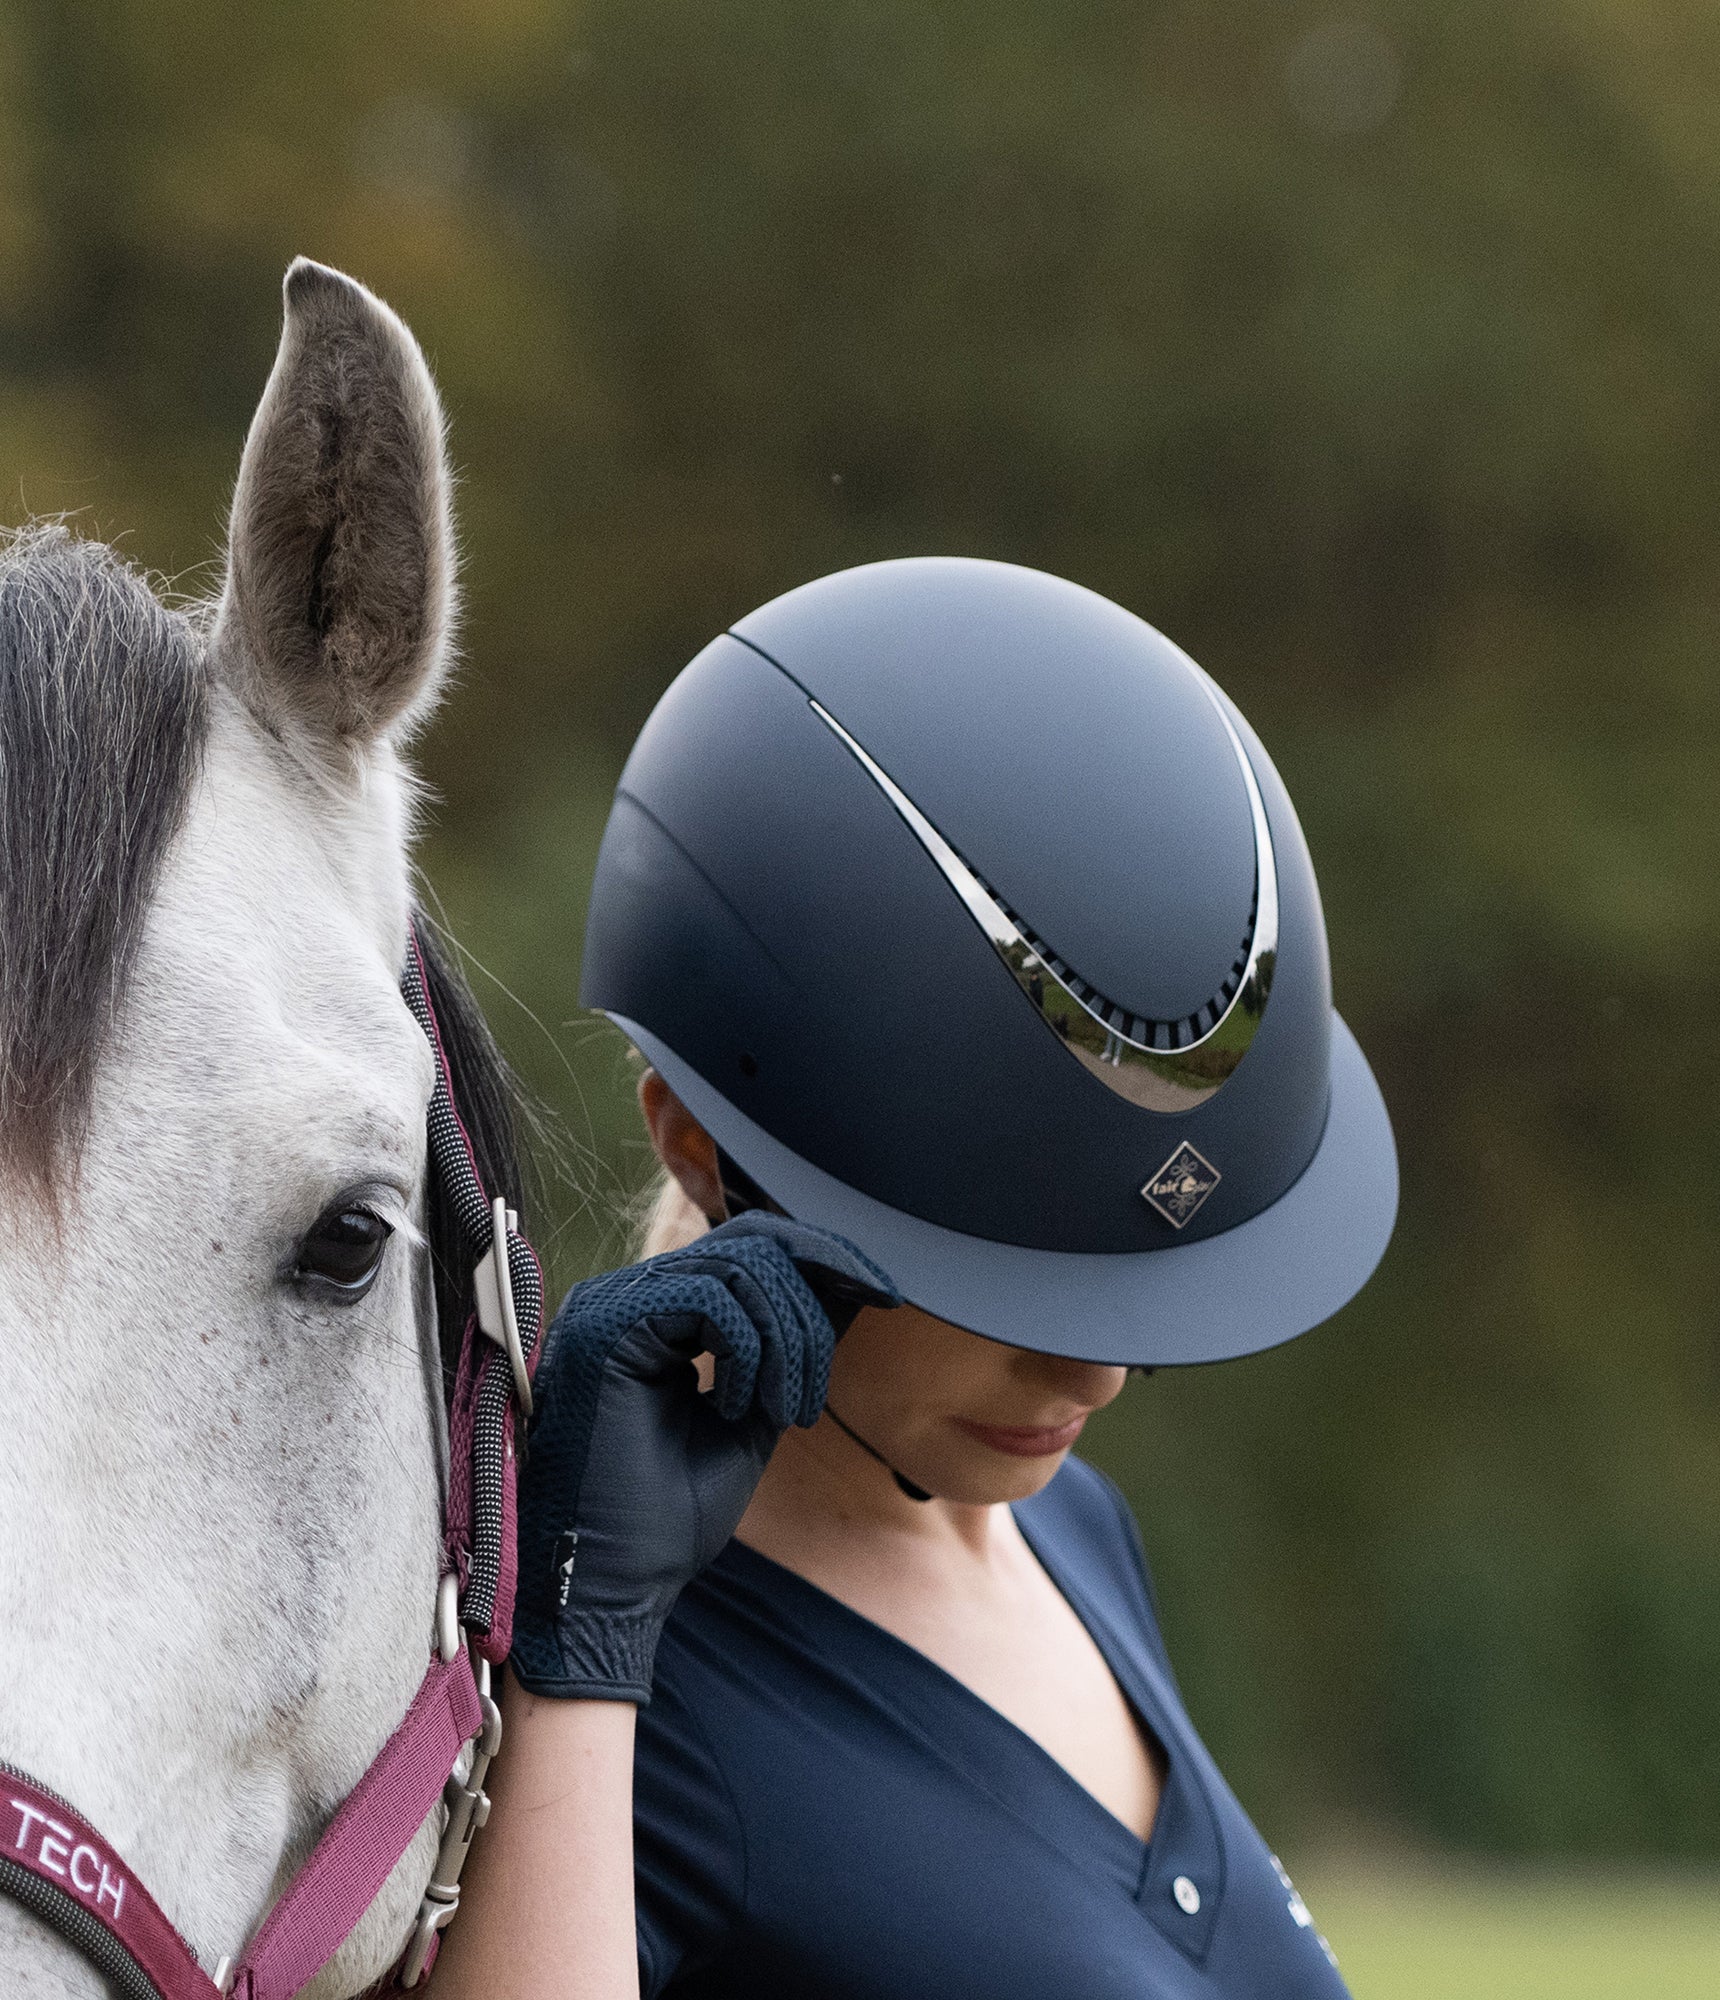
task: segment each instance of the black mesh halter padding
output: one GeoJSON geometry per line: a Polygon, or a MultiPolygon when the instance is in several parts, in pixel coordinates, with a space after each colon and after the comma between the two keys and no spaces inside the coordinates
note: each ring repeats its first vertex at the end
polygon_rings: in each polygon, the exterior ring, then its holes
{"type": "MultiPolygon", "coordinates": [[[[508,1447],[507,1418],[515,1389],[506,1357],[495,1349],[483,1356],[472,1412],[471,1546],[461,1601],[461,1621],[480,1636],[490,1633],[503,1561],[504,1487],[508,1447]]],[[[414,931],[410,940],[401,991],[436,1055],[436,1079],[427,1114],[429,1168],[457,1222],[468,1269],[475,1266],[492,1246],[491,1200],[479,1177],[472,1144],[454,1098],[452,1078],[414,931]]],[[[508,1231],[508,1264],[522,1346],[529,1364],[535,1355],[541,1335],[544,1302],[541,1272],[535,1255],[517,1231],[508,1231]]],[[[444,1246],[443,1255],[453,1255],[456,1246],[444,1246]]]]}
{"type": "Polygon", "coordinates": [[[116,1936],[71,1895],[55,1888],[30,1871],[0,1857],[0,1891],[36,1916],[82,1954],[109,1983],[120,2000],[162,2000],[161,1991],[116,1936]]]}

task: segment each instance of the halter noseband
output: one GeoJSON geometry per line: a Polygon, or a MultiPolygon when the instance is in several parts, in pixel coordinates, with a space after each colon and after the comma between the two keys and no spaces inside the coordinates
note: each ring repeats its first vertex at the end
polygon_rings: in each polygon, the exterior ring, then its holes
{"type": "Polygon", "coordinates": [[[504,1197],[488,1194],[458,1106],[415,927],[410,931],[402,994],[434,1051],[436,1076],[427,1119],[429,1162],[458,1219],[476,1303],[464,1326],[449,1401],[450,1474],[432,1656],[423,1681],[405,1715],[236,1962],[223,1960],[213,1980],[118,1852],[69,1803],[21,1771],[0,1762],[0,1888],[80,1950],[125,2000],[292,2000],[350,1935],[442,1796],[449,1815],[414,1930],[391,1981],[412,1988],[429,1974],[442,1932],[458,1908],[460,1875],[474,1834],[489,1812],[483,1781],[501,1740],[502,1721],[490,1691],[490,1671],[509,1651],[517,1570],[514,1426],[531,1408],[531,1379],[540,1349],[544,1299],[541,1268],[504,1197]]]}

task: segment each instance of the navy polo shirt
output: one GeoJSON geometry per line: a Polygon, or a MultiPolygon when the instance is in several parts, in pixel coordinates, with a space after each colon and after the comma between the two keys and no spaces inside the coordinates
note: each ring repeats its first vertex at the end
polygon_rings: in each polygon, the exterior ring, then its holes
{"type": "Polygon", "coordinates": [[[1033,1740],[925,1656],[788,1570],[735,1541],[682,1597],[658,1651],[652,1700],[640,1716],[635,1779],[639,1958],[643,1995],[695,2000],[1207,2000],[1346,2000],[1346,1989],[1303,1904],[1222,1779],[1187,1718],[1159,1634],[1137,1533],[1119,1494],[1094,1469],[1070,1459],[1044,1492],[1014,1509],[1024,1535],[1099,1647],[1132,1707],[1166,1751],[1168,1772],[1151,1843],[1142,1843],[1033,1740]]]}

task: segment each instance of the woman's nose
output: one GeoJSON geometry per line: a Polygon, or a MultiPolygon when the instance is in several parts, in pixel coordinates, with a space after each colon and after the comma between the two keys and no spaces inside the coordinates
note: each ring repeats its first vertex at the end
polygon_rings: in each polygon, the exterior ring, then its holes
{"type": "Polygon", "coordinates": [[[1106,1406],[1122,1389],[1128,1373],[1124,1367],[1073,1360],[1063,1357],[1032,1354],[1022,1351],[1036,1381],[1080,1406],[1095,1410],[1106,1406]]]}

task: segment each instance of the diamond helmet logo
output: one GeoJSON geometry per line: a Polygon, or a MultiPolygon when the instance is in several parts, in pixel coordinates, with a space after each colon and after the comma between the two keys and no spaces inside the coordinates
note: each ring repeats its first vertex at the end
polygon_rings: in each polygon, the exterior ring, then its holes
{"type": "Polygon", "coordinates": [[[1193,1218],[1223,1177],[1200,1153],[1184,1141],[1140,1190],[1142,1197],[1175,1228],[1180,1230],[1193,1218]]]}

